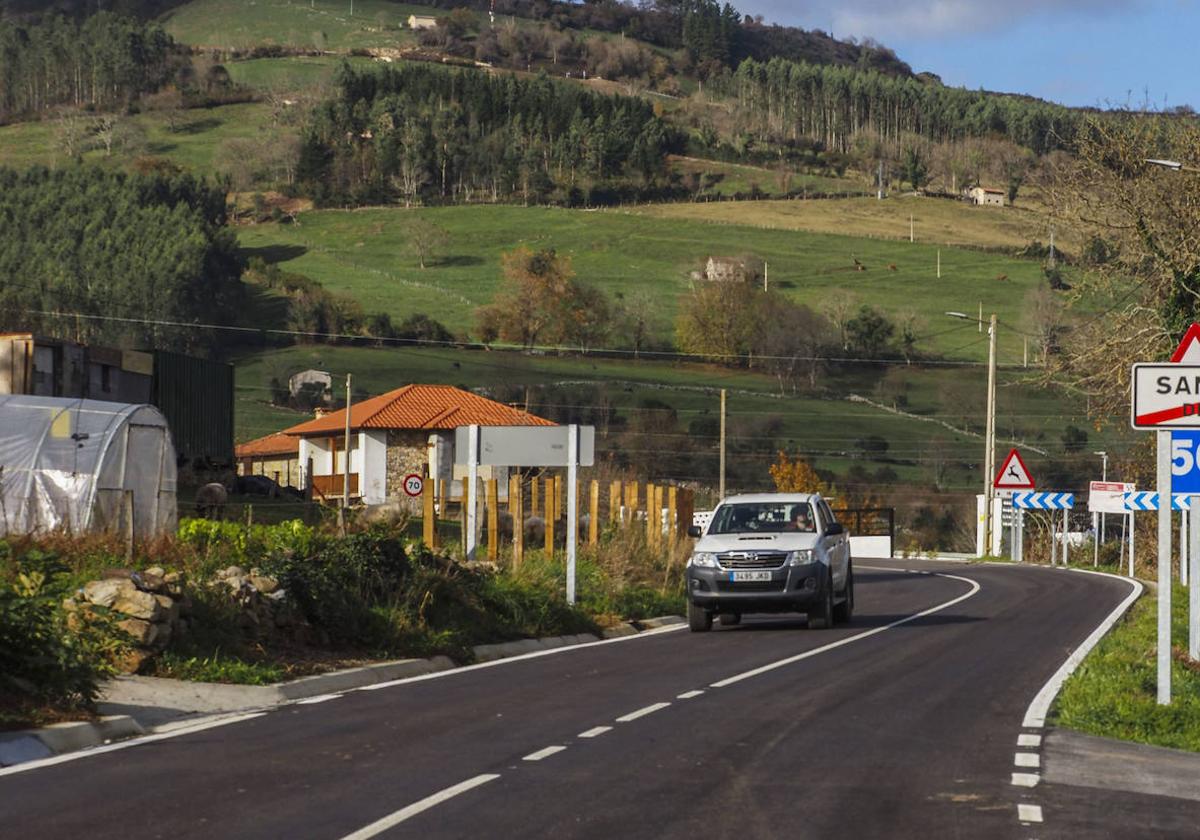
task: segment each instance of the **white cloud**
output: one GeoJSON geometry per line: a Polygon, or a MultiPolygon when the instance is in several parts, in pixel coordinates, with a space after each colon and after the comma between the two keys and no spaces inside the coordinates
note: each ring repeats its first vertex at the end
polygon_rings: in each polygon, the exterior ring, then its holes
{"type": "Polygon", "coordinates": [[[1146,0],[841,0],[805,3],[800,10],[791,0],[748,0],[740,8],[745,13],[763,14],[768,20],[814,28],[828,29],[831,25],[836,36],[870,36],[886,44],[891,39],[933,37],[962,34],[977,34],[992,29],[1003,29],[1035,14],[1068,14],[1083,18],[1144,4],[1146,0]]]}

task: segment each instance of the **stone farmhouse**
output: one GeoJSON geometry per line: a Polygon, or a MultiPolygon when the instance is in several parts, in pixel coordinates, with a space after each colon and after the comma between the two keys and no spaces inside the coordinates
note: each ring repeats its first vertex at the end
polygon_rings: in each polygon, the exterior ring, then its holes
{"type": "Polygon", "coordinates": [[[433,16],[416,15],[414,14],[409,16],[407,21],[409,29],[416,30],[425,30],[437,27],[437,18],[433,16]]]}
{"type": "Polygon", "coordinates": [[[1007,202],[1007,198],[1004,191],[980,186],[976,186],[967,191],[968,200],[974,204],[980,206],[1006,206],[1007,202]]]}

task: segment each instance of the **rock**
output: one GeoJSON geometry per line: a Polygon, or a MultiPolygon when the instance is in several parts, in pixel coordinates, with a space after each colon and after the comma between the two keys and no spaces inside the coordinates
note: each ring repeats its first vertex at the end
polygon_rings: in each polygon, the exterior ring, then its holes
{"type": "Polygon", "coordinates": [[[109,578],[104,580],[90,581],[83,588],[83,596],[88,602],[101,607],[111,608],[122,595],[137,592],[136,588],[130,580],[124,579],[109,578]]]}
{"type": "Polygon", "coordinates": [[[274,577],[252,573],[247,579],[250,585],[254,587],[258,592],[264,595],[269,595],[274,592],[279,588],[279,583],[274,577]]]}
{"type": "Polygon", "coordinates": [[[164,574],[163,579],[166,593],[174,598],[179,599],[183,594],[185,579],[181,573],[175,572],[164,574]]]}
{"type": "Polygon", "coordinates": [[[161,578],[165,578],[166,573],[163,567],[159,566],[153,566],[145,570],[146,574],[155,576],[161,578]]]}
{"type": "Polygon", "coordinates": [[[161,617],[162,609],[154,595],[134,589],[132,592],[124,591],[120,592],[110,608],[127,616],[154,622],[161,617]]]}
{"type": "Polygon", "coordinates": [[[155,650],[162,650],[167,647],[173,634],[172,627],[169,623],[162,622],[152,625],[156,632],[150,644],[155,650]]]}
{"type": "Polygon", "coordinates": [[[155,595],[154,597],[162,611],[161,620],[168,623],[173,623],[179,619],[180,613],[180,609],[174,600],[165,595],[155,595]]]}
{"type": "Polygon", "coordinates": [[[150,645],[156,636],[156,625],[144,620],[135,618],[127,618],[117,623],[117,627],[130,636],[134,644],[145,647],[150,645]]]}
{"type": "Polygon", "coordinates": [[[233,577],[245,577],[246,573],[245,570],[238,566],[230,566],[218,572],[217,575],[218,579],[225,579],[233,577]]]}
{"type": "Polygon", "coordinates": [[[129,674],[133,674],[138,672],[146,661],[152,658],[153,654],[151,652],[141,648],[126,648],[116,659],[114,664],[119,672],[129,674]]]}
{"type": "Polygon", "coordinates": [[[146,592],[155,593],[160,593],[165,592],[165,582],[162,576],[151,574],[148,570],[147,572],[135,573],[131,578],[138,588],[146,592]]]}

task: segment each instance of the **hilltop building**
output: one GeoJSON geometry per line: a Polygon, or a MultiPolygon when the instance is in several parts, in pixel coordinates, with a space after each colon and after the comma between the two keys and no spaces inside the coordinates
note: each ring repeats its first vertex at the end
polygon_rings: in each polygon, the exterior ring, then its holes
{"type": "Polygon", "coordinates": [[[431,29],[437,27],[437,18],[433,16],[427,16],[414,14],[409,16],[407,23],[409,28],[416,31],[431,29]]]}
{"type": "Polygon", "coordinates": [[[967,191],[967,196],[970,201],[978,206],[1006,206],[1007,202],[1007,197],[1004,191],[980,186],[975,186],[967,191]]]}

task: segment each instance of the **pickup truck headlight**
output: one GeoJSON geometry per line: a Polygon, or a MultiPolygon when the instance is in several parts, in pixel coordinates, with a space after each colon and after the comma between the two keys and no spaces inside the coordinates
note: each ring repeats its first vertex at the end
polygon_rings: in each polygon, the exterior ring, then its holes
{"type": "Polygon", "coordinates": [[[707,552],[697,552],[692,555],[689,561],[689,565],[706,568],[720,568],[715,553],[707,552]]]}
{"type": "Polygon", "coordinates": [[[788,553],[788,565],[795,566],[805,565],[813,562],[813,550],[796,550],[788,553]]]}

